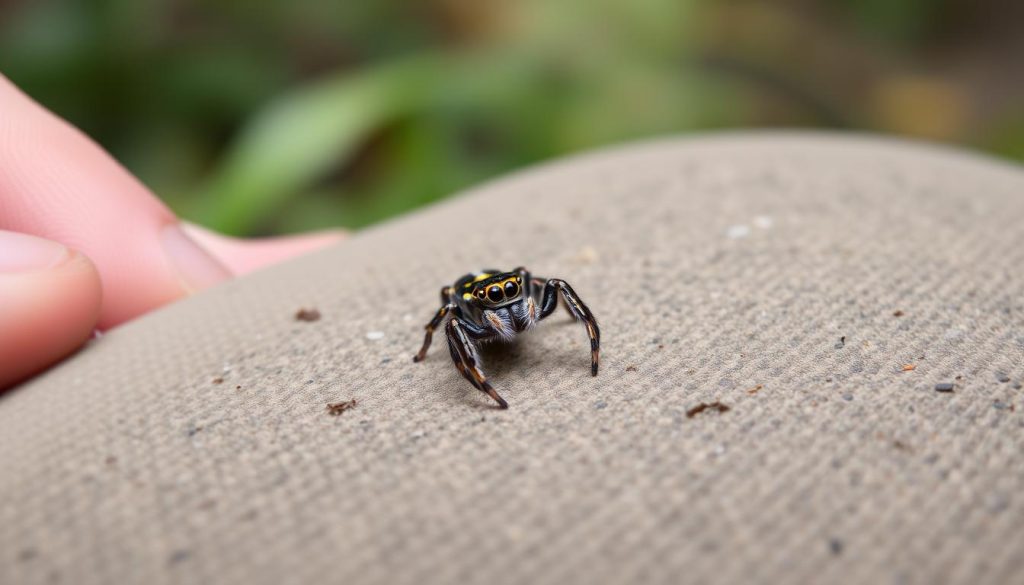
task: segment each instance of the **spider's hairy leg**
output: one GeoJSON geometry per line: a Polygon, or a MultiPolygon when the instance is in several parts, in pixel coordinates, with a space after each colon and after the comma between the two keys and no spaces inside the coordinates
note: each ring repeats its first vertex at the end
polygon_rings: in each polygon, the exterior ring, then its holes
{"type": "Polygon", "coordinates": [[[418,362],[424,359],[432,341],[432,335],[434,331],[449,312],[453,310],[456,306],[450,301],[451,287],[449,286],[442,288],[440,293],[441,297],[442,306],[435,315],[433,319],[425,326],[426,331],[424,342],[420,350],[413,358],[413,362],[418,362]]]}
{"type": "Polygon", "coordinates": [[[451,295],[454,289],[450,286],[444,286],[440,291],[440,300],[442,305],[450,304],[451,300],[451,295]]]}
{"type": "Polygon", "coordinates": [[[536,277],[532,277],[530,272],[525,266],[519,266],[512,271],[520,276],[523,283],[524,295],[527,302],[527,311],[531,326],[540,320],[539,309],[541,298],[540,294],[545,283],[545,281],[536,277]]]}
{"type": "Polygon", "coordinates": [[[596,377],[598,370],[600,342],[600,331],[596,320],[590,310],[582,301],[568,283],[559,279],[549,279],[545,284],[541,304],[541,309],[539,319],[544,319],[552,313],[557,306],[558,293],[560,293],[569,312],[576,319],[584,323],[591,342],[592,375],[596,377]]]}
{"type": "Polygon", "coordinates": [[[482,387],[476,381],[468,372],[463,359],[455,343],[454,344],[449,336],[448,341],[448,345],[451,357],[460,374],[464,377],[477,389],[482,391],[482,387]]]}
{"type": "MultiPolygon", "coordinates": [[[[551,280],[546,278],[533,276],[528,281],[532,289],[537,291],[537,299],[540,303],[543,299],[543,293],[546,288],[547,283],[551,280]]],[[[563,303],[563,306],[569,316],[578,321],[579,319],[570,307],[568,303],[563,303]]],[[[554,301],[557,303],[557,296],[554,301]]]]}
{"type": "Polygon", "coordinates": [[[467,334],[467,330],[480,337],[487,334],[484,329],[475,327],[462,321],[456,317],[452,317],[445,328],[452,358],[460,372],[474,387],[485,393],[498,403],[500,408],[507,409],[509,405],[491,386],[479,366],[477,354],[475,347],[467,334]]]}

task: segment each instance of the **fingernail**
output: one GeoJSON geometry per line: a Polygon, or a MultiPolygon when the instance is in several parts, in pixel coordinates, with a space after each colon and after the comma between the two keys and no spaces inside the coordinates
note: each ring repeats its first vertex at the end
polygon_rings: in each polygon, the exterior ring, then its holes
{"type": "Polygon", "coordinates": [[[0,230],[0,273],[11,273],[41,270],[56,266],[70,257],[70,251],[64,246],[56,242],[30,235],[14,232],[0,230]]]}
{"type": "Polygon", "coordinates": [[[178,224],[171,224],[162,229],[161,242],[170,261],[176,270],[183,286],[189,292],[195,292],[206,288],[229,278],[229,271],[200,246],[190,238],[186,234],[178,224]]]}

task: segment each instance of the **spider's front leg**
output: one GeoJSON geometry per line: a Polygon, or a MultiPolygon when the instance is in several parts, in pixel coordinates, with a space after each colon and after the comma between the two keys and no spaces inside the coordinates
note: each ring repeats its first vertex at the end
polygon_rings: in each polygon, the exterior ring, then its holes
{"type": "Polygon", "coordinates": [[[600,331],[596,320],[590,310],[582,301],[568,283],[560,279],[548,279],[545,284],[543,289],[539,319],[543,319],[550,315],[557,307],[558,294],[560,293],[570,314],[576,319],[583,322],[587,330],[591,343],[592,375],[596,376],[598,372],[600,341],[600,331]]]}
{"type": "Polygon", "coordinates": [[[413,362],[418,362],[424,359],[432,341],[432,335],[434,331],[449,312],[453,310],[456,306],[450,300],[451,287],[446,286],[442,288],[440,293],[442,306],[435,315],[433,319],[425,326],[426,331],[424,341],[422,346],[418,353],[413,357],[413,362]]]}
{"type": "Polygon", "coordinates": [[[487,334],[483,328],[477,328],[461,320],[457,317],[452,317],[446,327],[446,332],[450,351],[453,361],[461,374],[476,388],[488,395],[497,402],[500,408],[507,409],[509,405],[491,386],[479,366],[479,359],[476,348],[467,331],[471,332],[475,337],[479,338],[487,334]]]}
{"type": "MultiPolygon", "coordinates": [[[[512,271],[518,273],[527,285],[530,314],[531,320],[539,320],[539,317],[534,314],[534,306],[543,299],[543,295],[548,279],[542,277],[532,276],[529,270],[525,266],[520,266],[512,271]]],[[[565,309],[567,313],[575,319],[578,319],[572,311],[568,303],[565,303],[565,309]]]]}

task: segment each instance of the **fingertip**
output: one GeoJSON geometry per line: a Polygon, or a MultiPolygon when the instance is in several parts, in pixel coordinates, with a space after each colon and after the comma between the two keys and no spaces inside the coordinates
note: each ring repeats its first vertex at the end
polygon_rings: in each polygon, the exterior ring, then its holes
{"type": "Polygon", "coordinates": [[[94,330],[100,313],[102,294],[99,274],[92,262],[80,252],[69,250],[66,258],[55,265],[37,270],[21,270],[10,272],[0,272],[0,297],[4,301],[0,307],[0,380],[0,391],[46,368],[81,347],[94,330]]]}
{"type": "Polygon", "coordinates": [[[90,138],[31,99],[4,78],[0,79],[0,228],[24,234],[32,234],[61,243],[88,256],[102,277],[103,299],[98,328],[107,329],[230,277],[231,273],[182,231],[174,214],[140,182],[90,138]]]}

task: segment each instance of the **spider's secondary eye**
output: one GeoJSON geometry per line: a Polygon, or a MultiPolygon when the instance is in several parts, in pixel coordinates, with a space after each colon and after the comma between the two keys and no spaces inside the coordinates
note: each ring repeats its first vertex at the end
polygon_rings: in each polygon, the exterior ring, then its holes
{"type": "Polygon", "coordinates": [[[519,291],[519,286],[515,282],[509,281],[504,286],[504,290],[506,298],[511,298],[516,296],[519,291]]]}
{"type": "Polygon", "coordinates": [[[487,295],[490,301],[495,302],[499,302],[504,298],[501,288],[497,286],[491,286],[488,290],[487,295]]]}
{"type": "Polygon", "coordinates": [[[483,300],[485,297],[486,292],[482,289],[478,289],[475,294],[479,299],[483,300]]]}

